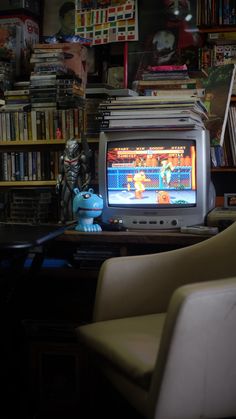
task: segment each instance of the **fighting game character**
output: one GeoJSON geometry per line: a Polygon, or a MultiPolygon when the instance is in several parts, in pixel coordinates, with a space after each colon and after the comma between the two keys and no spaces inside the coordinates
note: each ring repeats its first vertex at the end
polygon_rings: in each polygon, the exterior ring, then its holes
{"type": "Polygon", "coordinates": [[[145,188],[144,183],[149,182],[150,182],[150,179],[147,178],[143,170],[135,174],[133,178],[135,190],[135,198],[138,199],[142,199],[143,197],[143,193],[145,190],[145,188]]]}
{"type": "Polygon", "coordinates": [[[168,204],[172,201],[170,201],[170,196],[168,192],[166,191],[158,191],[157,194],[157,203],[160,204],[168,204]]]}
{"type": "Polygon", "coordinates": [[[75,196],[73,202],[73,212],[75,217],[78,221],[77,225],[75,226],[75,230],[79,231],[88,232],[95,232],[103,230],[100,225],[93,222],[95,217],[97,217],[101,215],[103,208],[103,200],[101,196],[94,194],[93,189],[90,188],[88,191],[80,192],[78,188],[74,189],[75,196]]]}
{"type": "Polygon", "coordinates": [[[89,187],[89,183],[91,179],[91,174],[89,164],[90,151],[84,138],[82,141],[82,151],[80,148],[78,141],[71,137],[66,143],[63,155],[61,156],[60,163],[61,169],[57,181],[57,189],[60,199],[60,220],[62,223],[73,220],[73,205],[74,189],[77,188],[81,191],[86,191],[89,187]]]}
{"type": "Polygon", "coordinates": [[[170,187],[170,184],[172,172],[174,169],[174,167],[172,163],[165,159],[166,160],[162,160],[161,163],[162,167],[161,168],[160,175],[162,179],[164,185],[167,185],[165,186],[170,187]]]}

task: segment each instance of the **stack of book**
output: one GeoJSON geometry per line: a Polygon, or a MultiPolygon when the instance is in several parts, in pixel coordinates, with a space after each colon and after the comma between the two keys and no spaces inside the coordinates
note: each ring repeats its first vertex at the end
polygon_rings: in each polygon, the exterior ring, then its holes
{"type": "Polygon", "coordinates": [[[28,88],[24,89],[19,89],[5,90],[4,94],[5,98],[5,101],[6,105],[9,105],[9,110],[12,106],[13,109],[15,107],[11,105],[16,105],[16,109],[17,108],[18,104],[20,109],[21,105],[30,105],[30,98],[29,89],[28,88]]]}
{"type": "Polygon", "coordinates": [[[52,46],[45,44],[37,44],[31,57],[30,61],[33,67],[30,78],[30,91],[32,108],[45,107],[69,108],[78,106],[82,97],[84,96],[84,91],[81,86],[82,79],[71,69],[67,66],[67,56],[61,44],[52,45],[52,46]]]}
{"type": "Polygon", "coordinates": [[[172,95],[170,96],[182,95],[186,95],[186,89],[188,95],[190,94],[195,96],[202,97],[204,96],[204,89],[198,87],[198,83],[197,79],[189,77],[188,69],[186,65],[174,65],[152,66],[148,66],[146,70],[142,73],[141,80],[137,80],[133,82],[133,89],[137,91],[140,95],[149,96],[159,96],[159,94],[172,95]]]}
{"type": "Polygon", "coordinates": [[[97,119],[98,114],[98,110],[100,103],[104,100],[109,98],[122,97],[131,96],[129,97],[134,97],[138,96],[138,93],[130,89],[126,88],[116,88],[106,83],[88,83],[86,87],[86,98],[85,102],[86,118],[86,130],[87,134],[92,135],[98,135],[100,130],[100,122],[98,118],[97,119]]]}
{"type": "Polygon", "coordinates": [[[166,65],[148,66],[146,70],[145,69],[142,75],[142,80],[149,80],[151,81],[163,79],[165,80],[170,79],[180,79],[184,80],[189,79],[188,69],[186,64],[182,64],[184,65],[166,65]]]}
{"type": "Polygon", "coordinates": [[[166,129],[181,130],[188,129],[205,128],[204,122],[208,117],[207,109],[201,99],[195,96],[191,96],[186,94],[186,95],[178,98],[172,97],[167,98],[165,95],[157,97],[153,96],[123,97],[103,101],[99,106],[99,110],[100,130],[106,131],[109,130],[118,131],[138,129],[166,129]]]}
{"type": "Polygon", "coordinates": [[[57,91],[56,86],[57,81],[57,77],[55,73],[42,74],[38,73],[32,73],[30,77],[30,92],[31,102],[32,108],[39,108],[47,107],[47,108],[51,107],[56,108],[57,104],[56,95],[57,91]]]}
{"type": "Polygon", "coordinates": [[[66,74],[74,75],[77,80],[80,79],[81,94],[84,98],[87,79],[87,49],[82,45],[78,42],[74,42],[70,43],[68,42],[66,43],[58,43],[46,44],[42,43],[34,45],[33,57],[31,58],[31,62],[34,66],[33,72],[37,74],[50,73],[65,75],[66,74]]]}
{"type": "Polygon", "coordinates": [[[7,88],[9,90],[12,85],[13,75],[13,67],[12,63],[6,62],[0,58],[0,90],[1,96],[7,88]]]}

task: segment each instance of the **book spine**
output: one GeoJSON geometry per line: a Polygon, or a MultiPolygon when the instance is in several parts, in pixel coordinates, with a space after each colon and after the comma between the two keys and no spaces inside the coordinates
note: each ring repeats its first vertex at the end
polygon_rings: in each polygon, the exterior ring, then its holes
{"type": "Polygon", "coordinates": [[[8,180],[8,154],[9,153],[5,152],[3,154],[3,180],[6,181],[8,180]]]}
{"type": "Polygon", "coordinates": [[[41,132],[41,139],[44,140],[46,139],[46,133],[45,118],[45,112],[43,111],[40,112],[40,116],[41,132]]]}
{"type": "Polygon", "coordinates": [[[15,141],[16,139],[16,133],[15,126],[14,113],[12,112],[9,113],[10,119],[10,134],[11,140],[15,141]]]}
{"type": "Polygon", "coordinates": [[[19,141],[20,140],[19,127],[19,116],[18,112],[13,112],[14,117],[15,131],[16,141],[19,141]]]}
{"type": "Polygon", "coordinates": [[[17,181],[21,180],[20,175],[20,153],[16,151],[15,154],[15,180],[17,181]]]}
{"type": "Polygon", "coordinates": [[[27,113],[27,122],[28,136],[28,140],[30,140],[31,142],[32,138],[32,124],[31,117],[31,113],[29,110],[27,113]]]}
{"type": "Polygon", "coordinates": [[[31,110],[31,125],[32,139],[33,141],[37,140],[37,127],[36,116],[36,112],[35,110],[31,110]]]}
{"type": "Polygon", "coordinates": [[[11,160],[11,152],[7,152],[7,180],[10,181],[11,181],[11,171],[12,167],[11,160]]]}
{"type": "Polygon", "coordinates": [[[23,181],[24,181],[24,152],[20,152],[19,155],[19,164],[20,180],[23,181]]]}
{"type": "Polygon", "coordinates": [[[37,180],[37,151],[32,151],[32,180],[37,180]]]}
{"type": "Polygon", "coordinates": [[[2,137],[3,141],[6,141],[7,140],[6,127],[6,115],[4,112],[0,115],[2,115],[2,137]]]}
{"type": "Polygon", "coordinates": [[[6,140],[9,141],[11,140],[11,134],[10,119],[10,113],[8,112],[6,112],[6,140]]]}
{"type": "Polygon", "coordinates": [[[24,122],[23,129],[23,138],[26,142],[28,139],[28,119],[27,112],[23,112],[23,124],[24,122]]]}
{"type": "Polygon", "coordinates": [[[41,155],[40,151],[37,151],[36,159],[37,161],[37,180],[40,180],[38,181],[42,180],[41,169],[41,155]]]}
{"type": "Polygon", "coordinates": [[[10,169],[11,175],[11,181],[15,181],[16,179],[16,169],[15,156],[15,152],[10,152],[10,159],[11,165],[10,169]]]}
{"type": "Polygon", "coordinates": [[[20,141],[23,141],[24,139],[24,123],[23,112],[21,111],[18,112],[19,126],[19,135],[20,141]]]}
{"type": "Polygon", "coordinates": [[[41,128],[42,130],[41,121],[41,111],[36,111],[36,125],[37,139],[40,140],[42,139],[42,133],[41,128]]]}
{"type": "Polygon", "coordinates": [[[44,115],[45,113],[45,136],[48,141],[50,138],[49,123],[49,110],[45,110],[44,115]]]}
{"type": "Polygon", "coordinates": [[[24,180],[27,181],[29,180],[29,165],[28,152],[23,152],[24,168],[24,180]]]}
{"type": "Polygon", "coordinates": [[[33,173],[32,158],[32,151],[28,151],[28,180],[31,181],[33,180],[33,173]]]}

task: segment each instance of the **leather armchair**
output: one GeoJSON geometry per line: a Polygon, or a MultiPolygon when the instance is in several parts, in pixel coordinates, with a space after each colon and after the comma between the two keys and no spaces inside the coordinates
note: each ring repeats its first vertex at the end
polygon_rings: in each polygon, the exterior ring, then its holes
{"type": "Polygon", "coordinates": [[[92,361],[132,406],[146,418],[155,419],[173,419],[226,418],[236,416],[236,222],[222,232],[200,243],[187,247],[156,254],[112,258],[105,261],[101,267],[97,286],[93,318],[93,322],[76,328],[77,338],[89,353],[92,361]]]}

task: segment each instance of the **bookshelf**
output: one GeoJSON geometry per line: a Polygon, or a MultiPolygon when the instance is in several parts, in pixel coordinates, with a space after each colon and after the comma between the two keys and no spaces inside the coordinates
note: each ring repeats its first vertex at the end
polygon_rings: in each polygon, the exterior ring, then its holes
{"type": "MultiPolygon", "coordinates": [[[[12,71],[5,74],[5,64],[1,62],[0,81],[1,95],[5,100],[5,104],[0,109],[0,220],[12,222],[58,222],[60,218],[60,195],[57,186],[62,169],[62,156],[68,139],[75,138],[79,144],[84,133],[85,112],[84,107],[85,86],[87,73],[86,48],[80,43],[60,43],[49,45],[43,42],[39,37],[43,32],[43,3],[39,2],[41,12],[33,17],[39,29],[33,40],[32,33],[25,46],[24,63],[20,60],[19,73],[15,69],[15,61],[9,63],[12,71]],[[9,73],[9,82],[4,81],[9,73]],[[27,66],[24,65],[27,58],[27,66]]],[[[30,18],[32,12],[26,9],[22,1],[17,11],[20,21],[23,27],[24,17],[30,18]]],[[[5,11],[0,5],[0,23],[4,21],[5,11]]],[[[17,10],[9,10],[9,14],[13,17],[17,10]]],[[[18,51],[14,51],[18,57],[18,51]]]]}
{"type": "MultiPolygon", "coordinates": [[[[54,139],[54,140],[20,141],[4,141],[0,141],[0,152],[3,153],[13,152],[14,153],[26,152],[31,151],[36,151],[36,153],[40,152],[40,151],[49,149],[53,151],[53,152],[57,151],[57,152],[61,153],[63,148],[65,144],[65,140],[54,139]]],[[[37,179],[37,172],[34,179],[30,179],[22,180],[24,179],[6,180],[2,180],[2,175],[0,182],[0,187],[13,186],[38,186],[43,185],[43,186],[56,184],[56,178],[58,175],[58,166],[54,172],[54,179],[42,179],[42,175],[40,179],[37,179]]],[[[16,158],[16,153],[14,157],[16,158]]]]}
{"type": "Polygon", "coordinates": [[[1,221],[20,222],[56,222],[58,217],[57,200],[55,192],[56,184],[56,180],[59,164],[59,158],[62,152],[65,142],[61,140],[54,140],[54,142],[48,140],[29,141],[0,141],[0,158],[2,170],[1,174],[0,189],[1,221]],[[48,173],[42,174],[46,167],[46,162],[48,162],[48,173]],[[52,172],[51,163],[53,157],[53,174],[52,172]],[[29,168],[30,163],[32,165],[31,174],[29,168]],[[43,158],[45,158],[44,167],[43,164],[43,158]]]}
{"type": "MultiPolygon", "coordinates": [[[[1,207],[0,216],[1,221],[19,222],[58,222],[60,219],[60,210],[59,206],[60,198],[56,187],[62,170],[61,161],[67,139],[73,137],[80,143],[84,128],[84,108],[74,108],[67,110],[53,111],[61,114],[68,112],[67,119],[68,127],[63,138],[57,138],[48,136],[43,139],[37,137],[32,141],[32,134],[26,137],[31,139],[18,140],[14,139],[8,140],[2,134],[0,142],[0,209],[1,207]],[[75,117],[77,120],[75,124],[75,117]]],[[[36,127],[33,127],[34,122],[30,121],[32,130],[36,131],[36,127]]],[[[19,128],[11,127],[14,132],[19,128]]],[[[14,110],[13,114],[18,114],[14,110]]]]}
{"type": "MultiPolygon", "coordinates": [[[[203,61],[199,63],[203,66],[209,64],[222,65],[225,58],[224,56],[225,52],[231,51],[231,56],[232,62],[236,63],[236,57],[234,53],[236,50],[236,33],[235,22],[227,22],[222,15],[215,10],[210,18],[209,14],[203,14],[203,21],[198,22],[199,24],[198,28],[200,33],[204,36],[204,44],[200,51],[200,55],[203,59],[203,61]],[[217,57],[223,61],[221,62],[213,62],[216,58],[217,44],[219,47],[220,55],[217,57]],[[204,53],[207,58],[204,62],[204,53]],[[220,52],[220,46],[222,47],[220,52]]],[[[233,163],[232,151],[232,145],[230,145],[229,130],[229,126],[225,133],[224,144],[224,153],[226,157],[226,161],[225,165],[211,168],[212,179],[216,189],[216,206],[224,206],[224,193],[229,193],[234,192],[236,181],[236,167],[233,163]]],[[[236,102],[235,87],[233,87],[233,93],[230,102],[230,107],[235,106],[236,102]]],[[[211,4],[211,2],[206,1],[205,4],[211,4]]],[[[226,62],[229,62],[229,58],[226,58],[226,62]]]]}
{"type": "MultiPolygon", "coordinates": [[[[37,138],[37,140],[7,140],[3,137],[0,141],[0,154],[7,153],[25,153],[29,152],[36,153],[51,152],[58,156],[62,154],[65,144],[65,139],[58,139],[54,136],[49,140],[47,134],[44,139],[37,138]]],[[[0,207],[4,209],[9,200],[14,190],[21,191],[23,194],[27,189],[32,191],[33,188],[39,192],[46,189],[54,193],[59,169],[57,167],[51,178],[40,178],[24,180],[8,179],[4,180],[0,177],[0,207]]],[[[218,202],[221,202],[225,187],[225,192],[233,192],[234,185],[236,180],[236,167],[214,167],[212,170],[212,176],[215,184],[220,185],[218,188],[220,194],[218,202]]],[[[197,21],[197,25],[199,32],[204,38],[204,43],[203,48],[208,42],[208,34],[227,33],[236,33],[236,29],[235,25],[220,25],[215,18],[210,22],[205,20],[201,21],[197,21]]],[[[93,173],[91,185],[96,191],[98,190],[97,171],[97,162],[99,139],[99,134],[90,136],[90,132],[87,132],[88,143],[92,150],[92,169],[93,173]]],[[[105,61],[109,61],[108,52],[110,52],[111,58],[114,53],[114,49],[112,43],[109,48],[104,44],[104,48],[98,47],[95,55],[100,62],[103,55],[105,61]],[[106,50],[106,55],[102,52],[106,50]]],[[[115,65],[122,65],[124,57],[119,53],[115,65]]],[[[156,2],[153,0],[146,6],[152,9],[156,9],[156,2]]],[[[236,104],[236,96],[232,96],[231,101],[232,105],[236,104]]],[[[121,46],[117,44],[115,50],[120,51],[119,47],[125,45],[121,42],[121,46]]],[[[0,219],[5,217],[3,209],[0,213],[0,219]]],[[[197,7],[203,6],[203,2],[197,1],[197,7]]],[[[126,42],[125,50],[129,47],[126,42]]],[[[201,10],[201,17],[203,14],[203,7],[201,10]]],[[[140,5],[143,6],[143,2],[140,0],[140,5]]],[[[200,10],[197,10],[197,14],[200,15],[200,10]]],[[[132,65],[131,61],[128,65],[132,65]]],[[[140,13],[141,9],[145,10],[141,6],[140,13]]],[[[87,114],[85,109],[84,114],[87,114]]],[[[213,39],[211,44],[213,46],[213,39]]],[[[122,54],[124,49],[122,48],[122,54]]],[[[208,4],[207,0],[205,3],[208,4]]]]}

